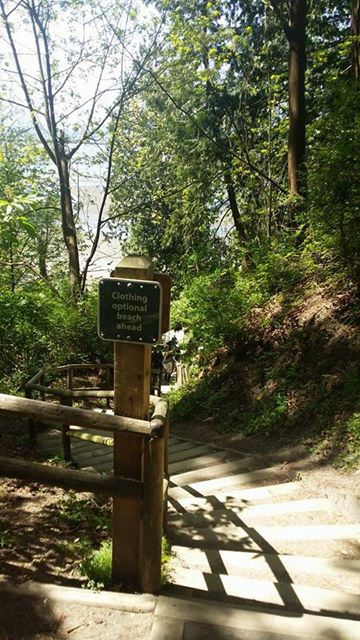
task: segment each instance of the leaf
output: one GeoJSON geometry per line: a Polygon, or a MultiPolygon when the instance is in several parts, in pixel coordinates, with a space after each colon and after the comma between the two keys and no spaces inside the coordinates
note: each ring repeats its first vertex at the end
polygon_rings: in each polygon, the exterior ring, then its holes
{"type": "Polygon", "coordinates": [[[31,238],[35,238],[36,230],[34,225],[24,216],[20,216],[16,218],[19,225],[31,238]]]}

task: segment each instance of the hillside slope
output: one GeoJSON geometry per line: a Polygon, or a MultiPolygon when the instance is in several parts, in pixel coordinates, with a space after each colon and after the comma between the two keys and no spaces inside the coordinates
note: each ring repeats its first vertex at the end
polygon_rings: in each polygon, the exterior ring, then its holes
{"type": "Polygon", "coordinates": [[[356,469],[360,462],[360,337],[359,333],[360,313],[359,301],[355,289],[345,282],[315,282],[301,284],[289,292],[275,295],[264,307],[252,309],[241,333],[234,344],[216,353],[211,362],[189,386],[173,393],[173,421],[176,432],[190,433],[201,439],[210,439],[220,444],[255,451],[260,447],[269,454],[283,447],[303,447],[318,460],[356,469]]]}

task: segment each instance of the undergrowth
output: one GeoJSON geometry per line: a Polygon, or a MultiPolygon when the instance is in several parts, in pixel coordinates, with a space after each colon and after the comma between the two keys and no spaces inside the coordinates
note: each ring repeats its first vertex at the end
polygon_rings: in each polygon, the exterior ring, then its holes
{"type": "MultiPolygon", "coordinates": [[[[79,532],[79,537],[71,541],[67,540],[62,543],[66,548],[67,552],[71,554],[79,565],[80,574],[86,578],[86,588],[105,589],[112,585],[112,542],[110,537],[111,533],[111,500],[90,497],[86,498],[78,498],[75,492],[69,492],[66,498],[60,501],[57,513],[57,518],[67,525],[72,532],[79,532]]],[[[169,582],[171,570],[170,566],[171,556],[167,539],[162,538],[162,563],[161,574],[163,583],[169,582]]],[[[4,544],[9,540],[4,536],[4,544]]],[[[0,547],[2,539],[0,530],[0,547]]]]}
{"type": "Polygon", "coordinates": [[[357,329],[360,316],[360,306],[356,292],[344,282],[337,282],[335,278],[322,282],[307,281],[281,295],[277,294],[267,304],[250,311],[243,328],[232,342],[209,359],[200,376],[194,377],[182,388],[172,391],[169,395],[173,422],[198,418],[207,421],[218,434],[240,433],[246,436],[264,435],[274,445],[279,441],[305,444],[309,450],[343,467],[354,468],[360,463],[360,343],[357,329]]]}

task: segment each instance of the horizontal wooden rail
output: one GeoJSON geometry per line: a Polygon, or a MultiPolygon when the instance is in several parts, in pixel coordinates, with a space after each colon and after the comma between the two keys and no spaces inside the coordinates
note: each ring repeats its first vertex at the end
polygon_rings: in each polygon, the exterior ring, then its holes
{"type": "Polygon", "coordinates": [[[73,390],[69,389],[63,389],[52,387],[48,387],[43,385],[37,384],[27,383],[26,388],[29,389],[42,392],[55,397],[82,398],[114,398],[114,391],[109,389],[102,389],[100,390],[88,388],[86,389],[77,389],[73,390]]]}
{"type": "Polygon", "coordinates": [[[113,363],[80,363],[76,364],[63,365],[49,369],[46,369],[45,372],[46,373],[66,372],[70,369],[77,369],[81,370],[92,369],[113,369],[114,367],[113,363]]]}
{"type": "Polygon", "coordinates": [[[155,406],[150,422],[150,429],[152,437],[162,437],[165,427],[168,416],[168,404],[167,400],[163,398],[159,398],[155,406]]]}
{"type": "Polygon", "coordinates": [[[106,437],[95,434],[91,434],[85,431],[74,429],[67,430],[66,435],[70,437],[99,444],[106,446],[113,446],[113,441],[114,441],[113,437],[106,437]]]}
{"type": "Polygon", "coordinates": [[[129,499],[140,500],[142,493],[142,483],[139,481],[122,478],[115,479],[111,477],[93,473],[68,469],[61,469],[38,463],[4,457],[0,455],[0,476],[25,480],[32,482],[38,482],[50,486],[54,486],[77,491],[91,492],[98,493],[110,496],[119,496],[129,499]]]}
{"type": "Polygon", "coordinates": [[[111,430],[115,432],[130,432],[141,435],[150,435],[150,426],[148,421],[131,418],[104,414],[82,409],[74,408],[61,405],[47,403],[42,401],[21,398],[4,394],[0,394],[0,409],[6,411],[42,422],[80,426],[91,429],[97,429],[105,431],[111,430]]]}
{"type": "Polygon", "coordinates": [[[43,376],[45,372],[41,369],[25,384],[25,388],[34,384],[43,376]]]}

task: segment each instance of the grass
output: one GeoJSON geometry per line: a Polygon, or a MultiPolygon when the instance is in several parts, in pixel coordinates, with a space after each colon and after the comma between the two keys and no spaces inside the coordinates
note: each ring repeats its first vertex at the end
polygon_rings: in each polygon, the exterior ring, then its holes
{"type": "Polygon", "coordinates": [[[99,498],[96,501],[93,497],[85,498],[78,498],[76,492],[70,491],[65,499],[59,502],[58,519],[64,522],[71,527],[85,526],[104,533],[109,532],[111,527],[111,512],[110,501],[99,498]]]}
{"type": "Polygon", "coordinates": [[[87,553],[80,565],[80,573],[87,578],[86,588],[105,589],[111,585],[112,577],[112,540],[107,540],[102,542],[99,549],[87,553]]]}
{"type": "MultiPolygon", "coordinates": [[[[102,542],[98,550],[90,550],[85,548],[85,554],[80,566],[80,573],[87,578],[86,587],[93,589],[105,589],[110,587],[112,583],[112,540],[107,540],[102,542]]],[[[162,584],[166,584],[170,581],[171,571],[171,555],[169,545],[166,539],[163,536],[162,541],[161,579],[162,584]]]]}
{"type": "MultiPolygon", "coordinates": [[[[86,577],[86,588],[95,589],[105,589],[110,587],[112,583],[112,541],[109,537],[111,530],[111,509],[109,500],[99,504],[93,497],[85,498],[78,498],[75,492],[69,492],[66,498],[59,503],[58,518],[72,530],[84,532],[84,535],[80,536],[71,542],[67,541],[62,542],[68,552],[79,562],[80,572],[82,576],[86,577]],[[94,541],[100,537],[105,537],[98,549],[94,549],[94,541]],[[90,536],[94,539],[91,542],[90,536]]],[[[161,576],[162,584],[170,581],[170,568],[171,556],[167,540],[162,538],[162,553],[161,576]]],[[[0,533],[0,548],[1,546],[1,531],[0,533]]]]}
{"type": "Polygon", "coordinates": [[[0,549],[14,547],[17,541],[17,540],[16,536],[7,530],[0,530],[0,549]]]}

